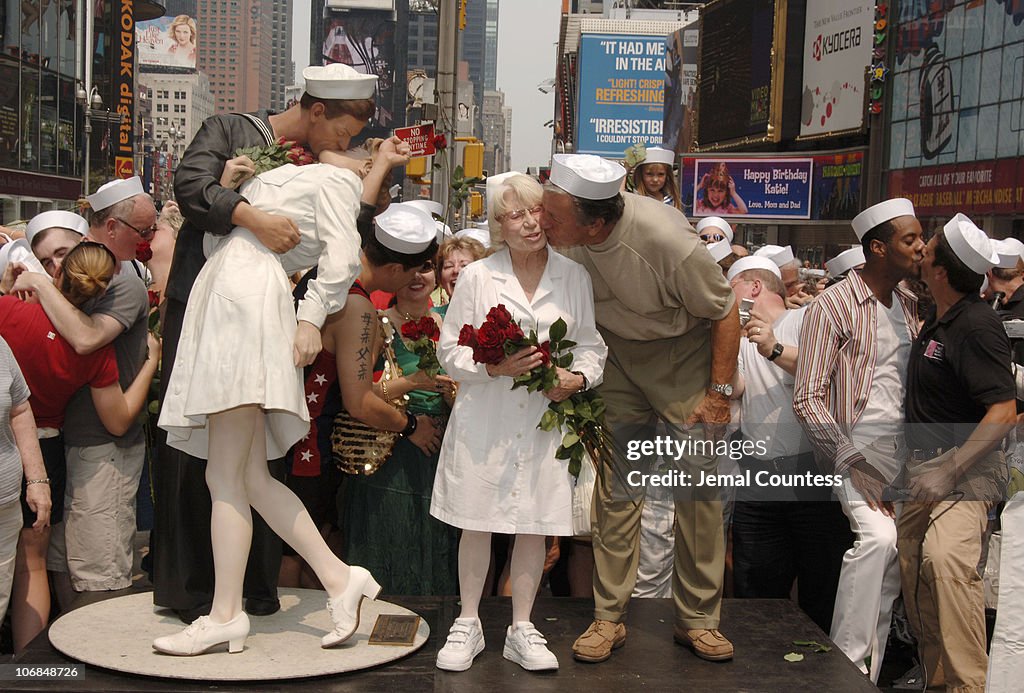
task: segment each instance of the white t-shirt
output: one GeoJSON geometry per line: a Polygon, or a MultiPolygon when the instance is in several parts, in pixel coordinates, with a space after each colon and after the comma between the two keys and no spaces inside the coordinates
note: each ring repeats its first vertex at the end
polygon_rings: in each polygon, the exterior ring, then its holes
{"type": "Polygon", "coordinates": [[[904,401],[907,368],[911,343],[904,312],[898,300],[894,296],[891,307],[887,308],[880,302],[876,302],[876,351],[875,366],[867,403],[861,418],[854,427],[851,440],[864,454],[870,464],[883,473],[891,480],[900,471],[897,449],[903,447],[904,427],[904,401]]]}
{"type": "MultiPolygon", "coordinates": [[[[763,459],[795,455],[811,451],[811,446],[793,412],[794,377],[759,353],[755,344],[743,337],[740,345],[738,369],[744,380],[744,390],[741,400],[741,430],[749,441],[764,441],[768,453],[763,459]]],[[[805,308],[788,310],[772,325],[777,340],[784,345],[797,346],[805,312],[805,308]]]]}

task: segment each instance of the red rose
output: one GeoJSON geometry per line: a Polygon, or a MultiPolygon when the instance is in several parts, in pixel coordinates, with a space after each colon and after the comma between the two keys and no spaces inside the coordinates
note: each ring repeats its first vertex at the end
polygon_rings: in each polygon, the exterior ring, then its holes
{"type": "Polygon", "coordinates": [[[517,323],[512,322],[501,328],[501,333],[503,334],[505,341],[509,341],[515,343],[521,342],[524,338],[524,333],[517,323]]]}
{"type": "Polygon", "coordinates": [[[505,337],[501,329],[492,323],[486,321],[479,329],[477,333],[477,338],[479,346],[484,349],[503,348],[505,337]]]}
{"type": "Polygon", "coordinates": [[[148,303],[150,308],[155,308],[159,306],[160,302],[160,291],[148,290],[148,303]]]}
{"type": "Polygon", "coordinates": [[[445,134],[442,133],[435,136],[433,140],[433,143],[436,150],[444,150],[447,146],[447,142],[445,134]]]}
{"type": "Polygon", "coordinates": [[[431,316],[427,315],[420,319],[417,324],[421,336],[425,336],[433,341],[437,341],[440,335],[440,331],[435,320],[431,316]]]}
{"type": "Polygon", "coordinates": [[[141,241],[136,248],[136,259],[141,262],[145,263],[152,259],[153,255],[150,244],[146,241],[141,241]]]}
{"type": "Polygon", "coordinates": [[[489,311],[486,318],[487,322],[492,322],[500,326],[504,326],[512,323],[512,317],[503,304],[499,304],[489,311]]]}
{"type": "Polygon", "coordinates": [[[419,324],[410,321],[403,324],[401,328],[402,337],[414,341],[418,339],[422,336],[419,328],[419,324]]]}
{"type": "Polygon", "coordinates": [[[478,345],[477,330],[472,325],[466,324],[461,328],[458,340],[458,346],[468,346],[476,350],[478,345]]]}
{"type": "Polygon", "coordinates": [[[480,346],[474,349],[474,361],[479,363],[495,365],[501,362],[505,357],[504,349],[500,346],[496,347],[487,348],[480,346]]]}
{"type": "Polygon", "coordinates": [[[545,341],[540,344],[538,348],[541,354],[542,360],[542,365],[546,366],[550,364],[551,359],[550,352],[550,341],[545,341]]]}

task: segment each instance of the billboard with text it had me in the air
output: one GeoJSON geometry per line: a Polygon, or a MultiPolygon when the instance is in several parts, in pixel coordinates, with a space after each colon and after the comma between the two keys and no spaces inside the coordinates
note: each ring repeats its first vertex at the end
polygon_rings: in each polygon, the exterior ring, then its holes
{"type": "Polygon", "coordinates": [[[660,144],[663,138],[664,87],[666,42],[664,37],[608,34],[584,34],[580,37],[578,113],[576,132],[576,152],[619,158],[633,143],[660,144]]]}

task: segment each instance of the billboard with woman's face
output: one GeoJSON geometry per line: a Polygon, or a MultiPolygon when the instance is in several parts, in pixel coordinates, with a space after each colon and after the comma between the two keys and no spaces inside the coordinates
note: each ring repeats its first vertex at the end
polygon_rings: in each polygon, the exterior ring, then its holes
{"type": "Polygon", "coordinates": [[[174,17],[168,16],[145,22],[141,22],[136,25],[136,41],[139,64],[146,65],[195,69],[198,37],[196,20],[188,15],[178,15],[174,17]]]}

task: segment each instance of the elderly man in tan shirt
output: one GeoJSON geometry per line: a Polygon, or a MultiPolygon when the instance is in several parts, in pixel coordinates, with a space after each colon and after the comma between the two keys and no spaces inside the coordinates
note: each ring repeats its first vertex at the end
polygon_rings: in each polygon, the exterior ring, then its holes
{"type": "Polygon", "coordinates": [[[638,534],[645,489],[641,472],[650,472],[654,455],[637,454],[642,443],[654,440],[657,421],[664,423],[676,448],[668,458],[675,471],[675,557],[673,583],[676,640],[704,659],[719,661],[733,657],[733,646],[718,630],[724,571],[724,547],[719,487],[698,485],[698,480],[718,470],[713,447],[702,444],[721,431],[730,418],[729,397],[737,360],[740,330],[734,296],[720,269],[681,213],[650,199],[618,191],[624,168],[590,155],[555,155],[541,222],[551,244],[588,268],[593,284],[597,323],[610,351],[600,391],[607,405],[607,419],[618,453],[599,469],[593,530],[595,621],[574,645],[574,656],[581,661],[601,662],[626,641],[625,615],[636,578],[639,550],[638,534]]]}

